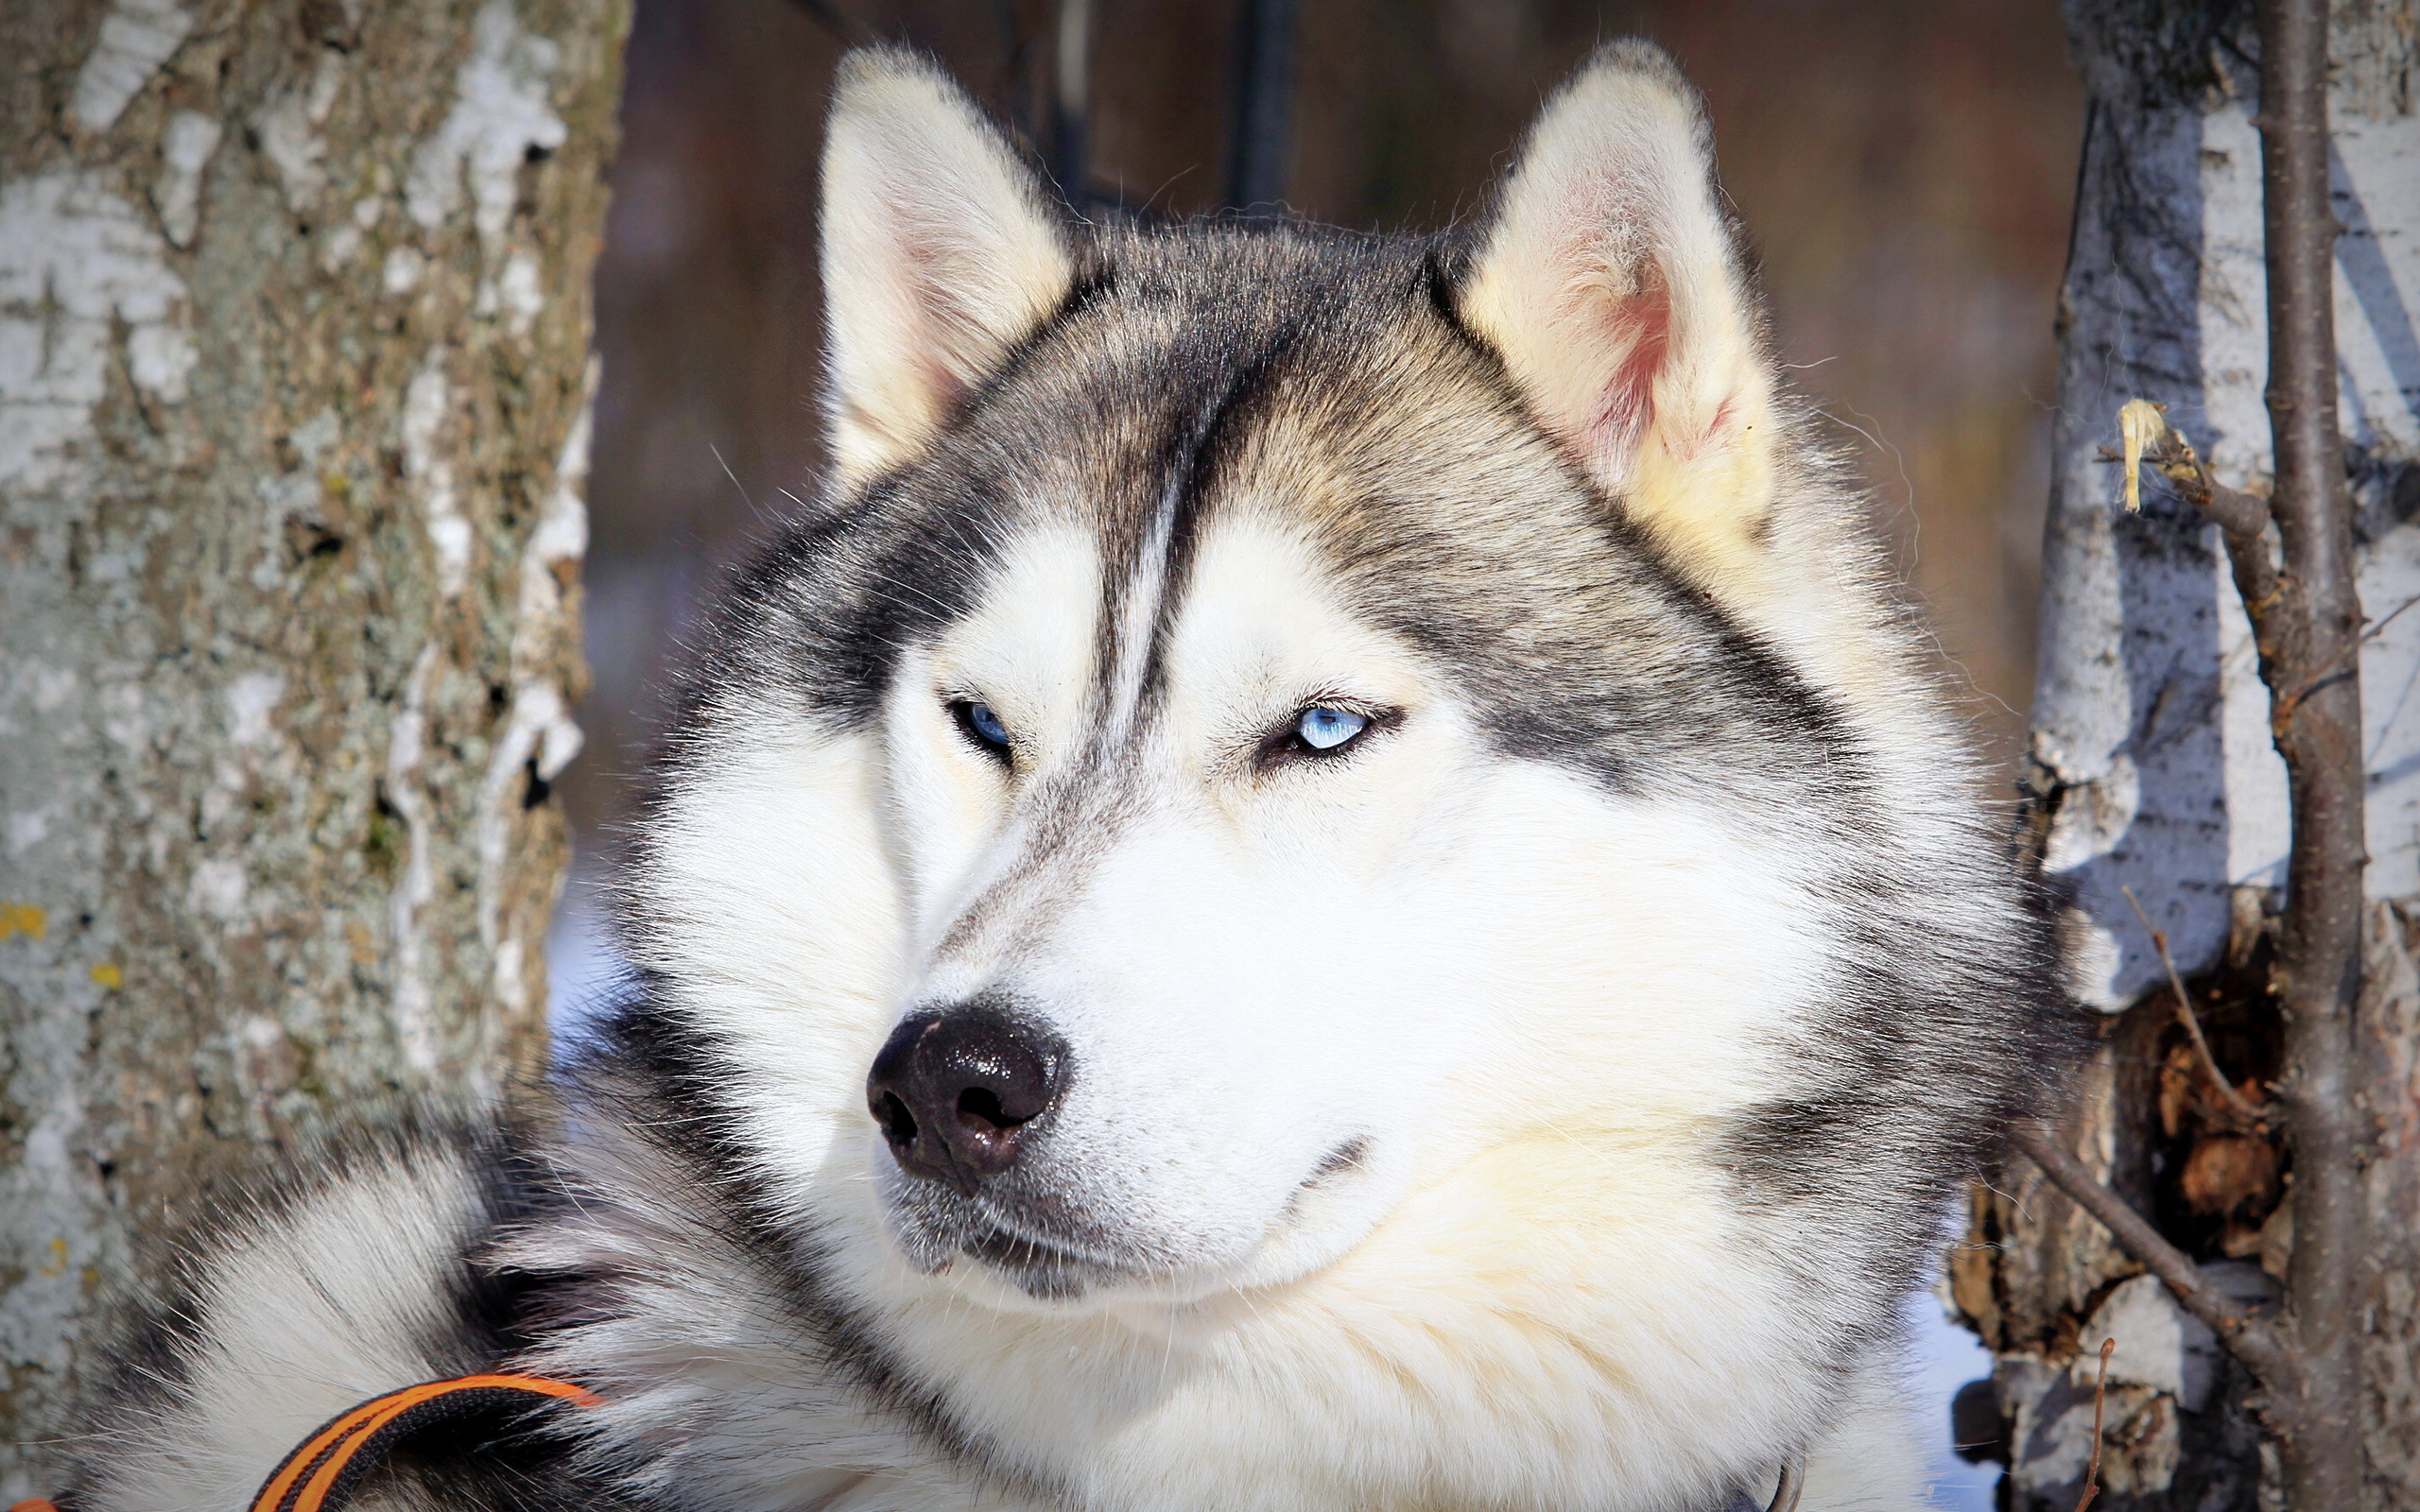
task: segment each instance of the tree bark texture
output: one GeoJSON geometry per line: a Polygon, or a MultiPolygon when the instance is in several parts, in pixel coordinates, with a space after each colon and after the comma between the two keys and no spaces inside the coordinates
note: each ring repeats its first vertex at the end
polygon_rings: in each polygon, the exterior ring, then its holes
{"type": "Polygon", "coordinates": [[[547,783],[577,749],[578,587],[591,370],[589,277],[600,236],[627,0],[25,0],[0,10],[0,1503],[45,1491],[77,1384],[106,1366],[108,1305],[157,1275],[160,1236],[204,1214],[213,1194],[285,1148],[406,1094],[474,1103],[540,1065],[546,1052],[543,939],[567,852],[547,783]]]}
{"type": "MultiPolygon", "coordinates": [[[[2293,1169],[2276,1120],[2241,1115],[2315,1085],[2288,1061],[2288,1019],[2277,992],[2308,945],[2279,934],[2290,809],[2253,637],[2218,533],[2190,504],[2147,485],[2138,516],[2116,508],[2120,474],[2100,459],[2127,398],[2156,400],[2226,485],[2267,495],[2273,487],[2258,88],[2260,45],[2251,4],[2071,0],[2067,17],[2090,110],[2071,254],[2061,307],[2062,369],[2030,788],[2048,876],[2071,900],[2078,992],[2105,1014],[2105,1043],[2060,1140],[2252,1311],[2271,1306],[2295,1265],[2293,1169]],[[2152,929],[2170,944],[2231,1099],[2198,1055],[2165,982],[2152,929]]],[[[2307,1154],[2356,1173],[2367,1248],[2329,1275],[2356,1291],[2362,1373],[2360,1505],[2420,1509],[2420,1079],[2414,944],[2420,941],[2420,123],[2412,0],[2338,0],[2329,36],[2330,195],[2341,455],[2284,460],[2349,491],[2354,563],[2369,622],[2358,655],[2362,701],[2331,716],[2361,736],[2368,788],[2366,902],[2347,896],[2340,923],[2360,933],[2363,977],[2335,1101],[2354,1105],[2352,1148],[2307,1154]]],[[[1975,1198],[1969,1243],[1951,1257],[1952,1295],[1995,1350],[2015,1508],[2074,1506],[2092,1445],[2091,1371],[2100,1340],[2115,1336],[2100,1507],[2217,1509],[2284,1504],[2279,1461],[2261,1433],[2252,1378],[2107,1233],[2019,1159],[1975,1198]]],[[[2273,539],[2287,573],[2323,541],[2273,539]]]]}

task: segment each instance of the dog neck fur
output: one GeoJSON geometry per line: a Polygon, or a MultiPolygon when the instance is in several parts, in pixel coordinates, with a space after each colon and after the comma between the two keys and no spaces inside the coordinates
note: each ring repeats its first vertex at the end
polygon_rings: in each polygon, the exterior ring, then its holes
{"type": "MultiPolygon", "coordinates": [[[[1717,209],[1703,116],[1660,54],[1614,46],[1547,110],[1476,261],[1444,295],[1494,359],[1416,307],[1379,339],[1436,384],[1409,386],[1404,434],[1451,413],[1453,479],[1392,475],[1392,448],[1355,453],[1378,485],[1328,488],[1318,437],[1345,427],[1293,388],[1169,567],[1181,491],[1115,494],[1144,472],[1091,464],[1147,427],[1048,367],[1080,326],[1100,371],[1229,312],[1122,294],[1060,320],[1076,260],[1182,255],[1268,269],[1310,233],[1101,232],[1078,254],[1028,173],[953,87],[904,54],[876,53],[845,70],[827,160],[825,251],[838,498],[877,518],[959,446],[1016,459],[967,530],[985,567],[927,629],[895,644],[877,707],[838,711],[769,676],[714,688],[699,708],[641,866],[642,954],[680,1017],[735,1056],[719,1085],[750,1172],[815,1257],[814,1283],[947,1429],[950,1454],[1075,1507],[1595,1505],[1649,1512],[1719,1496],[1888,1394],[1882,1307],[1937,1189],[1895,1156],[1860,1170],[1854,1224],[1836,1193],[1746,1196],[1729,1141],[1754,1111],[1923,1069],[1832,1063],[1859,993],[1985,1002],[1959,974],[2021,921],[2001,883],[1976,880],[1955,744],[1909,669],[1852,498],[1806,459],[1765,358],[1747,281],[1717,209]],[[1135,1234],[1129,1281],[1028,1296],[924,1221],[865,1113],[864,1072],[906,1005],[987,988],[1007,969],[1028,973],[1084,1068],[1052,1137],[1083,1142],[1063,1206],[1135,1234]],[[1536,570],[1559,614],[1629,581],[1595,618],[1550,622],[1598,656],[1632,612],[1670,624],[1631,648],[1682,687],[1717,659],[1782,654],[1746,733],[1670,783],[1632,789],[1574,768],[1568,738],[1510,752],[1455,675],[1341,591],[1360,499],[1420,500],[1453,559],[1424,586],[1442,602],[1536,570]],[[1244,686],[1287,647],[1325,649],[1230,727],[1262,729],[1326,683],[1384,668],[1409,718],[1364,763],[1365,785],[1296,799],[1193,765],[1219,686],[1244,686]],[[1819,751],[1891,776],[1895,810],[1789,786],[1819,751]],[[1026,740],[1006,766],[971,751],[945,710],[979,697],[1026,740]],[[1063,794],[1090,819],[1080,867],[1028,853],[1063,794]],[[1886,984],[1845,943],[1889,927],[1921,987],[1886,984]],[[1341,1010],[1303,992],[1342,959],[1365,972],[1341,1010]],[[1065,431],[1039,447],[983,405],[993,397],[1065,431]],[[1146,710],[1147,659],[1162,642],[1181,665],[1146,710]],[[1150,1140],[1201,1114],[1222,1108],[1217,1138],[1150,1140]],[[1322,1187],[1322,1151],[1348,1146],[1351,1181],[1322,1187]]],[[[683,1341],[666,1340],[666,1389],[685,1402],[683,1341]]]]}

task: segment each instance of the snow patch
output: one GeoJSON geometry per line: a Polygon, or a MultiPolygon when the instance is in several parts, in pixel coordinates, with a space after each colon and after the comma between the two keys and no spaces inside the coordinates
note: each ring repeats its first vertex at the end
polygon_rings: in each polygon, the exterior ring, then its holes
{"type": "Polygon", "coordinates": [[[551,40],[524,32],[510,0],[489,0],[475,21],[473,50],[457,76],[457,100],[449,115],[415,156],[406,187],[407,212],[424,229],[434,231],[459,208],[467,177],[475,221],[483,248],[493,252],[500,244],[517,195],[517,174],[532,147],[550,152],[567,140],[567,129],[549,108],[549,84],[560,64],[560,48],[551,40]]]}
{"type": "Polygon", "coordinates": [[[281,89],[251,119],[262,151],[277,171],[289,208],[299,215],[312,208],[327,186],[325,164],[328,146],[319,132],[326,122],[343,80],[343,56],[331,49],[321,49],[307,81],[296,81],[281,89]]]}
{"type": "Polygon", "coordinates": [[[90,175],[70,172],[41,176],[0,186],[0,487],[27,491],[80,485],[88,474],[90,448],[80,444],[91,429],[93,410],[106,395],[113,320],[128,326],[129,367],[136,385],[156,400],[173,404],[185,398],[185,377],[197,361],[184,318],[185,286],[166,266],[167,246],[133,205],[90,175]]]}
{"type": "Polygon", "coordinates": [[[470,521],[461,513],[450,461],[438,451],[437,438],[445,419],[449,398],[441,350],[432,352],[427,363],[407,387],[402,421],[406,476],[421,485],[424,529],[438,559],[441,594],[449,599],[458,596],[466,588],[475,538],[470,521]]]}
{"type": "Polygon", "coordinates": [[[153,201],[170,244],[180,249],[190,248],[198,232],[203,172],[224,135],[218,121],[196,112],[182,109],[171,115],[163,143],[164,168],[153,188],[153,201]]]}
{"type": "Polygon", "coordinates": [[[107,130],[189,34],[195,18],[169,0],[119,0],[101,24],[95,46],[79,69],[70,108],[79,127],[93,133],[107,130]]]}

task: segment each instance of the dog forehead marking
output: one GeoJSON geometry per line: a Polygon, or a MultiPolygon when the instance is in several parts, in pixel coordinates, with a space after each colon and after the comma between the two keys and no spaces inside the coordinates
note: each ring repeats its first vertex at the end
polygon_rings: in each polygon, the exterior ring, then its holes
{"type": "Polygon", "coordinates": [[[1418,701],[1423,686],[1403,646],[1360,618],[1331,591],[1322,550],[1265,501],[1203,518],[1186,550],[1149,539],[1128,565],[1121,610],[1095,539],[1061,520],[1046,521],[1003,543],[999,562],[966,618],[944,633],[928,678],[910,678],[914,698],[928,680],[991,700],[1008,713],[1029,754],[1018,786],[992,824],[991,859],[975,866],[933,952],[939,979],[973,981],[974,962],[1006,965],[1019,936],[1070,902],[1122,832],[1169,802],[1206,813],[1223,807],[1201,789],[1234,774],[1237,759],[1306,699],[1341,691],[1398,707],[1418,701]],[[1119,669],[1106,692],[1097,679],[1104,665],[1119,669]]]}

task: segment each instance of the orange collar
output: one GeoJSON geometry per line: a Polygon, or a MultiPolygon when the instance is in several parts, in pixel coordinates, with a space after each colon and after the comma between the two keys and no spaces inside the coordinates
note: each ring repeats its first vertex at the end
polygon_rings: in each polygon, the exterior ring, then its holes
{"type": "MultiPolygon", "coordinates": [[[[361,1477],[403,1439],[439,1422],[458,1418],[543,1405],[542,1398],[567,1400],[586,1408],[599,1405],[602,1400],[585,1388],[564,1381],[520,1374],[480,1374],[414,1384],[358,1404],[330,1420],[298,1446],[276,1467],[250,1504],[249,1512],[336,1512],[345,1504],[361,1477]]],[[[60,1512],[51,1501],[37,1498],[14,1503],[9,1512],[60,1512]]]]}

